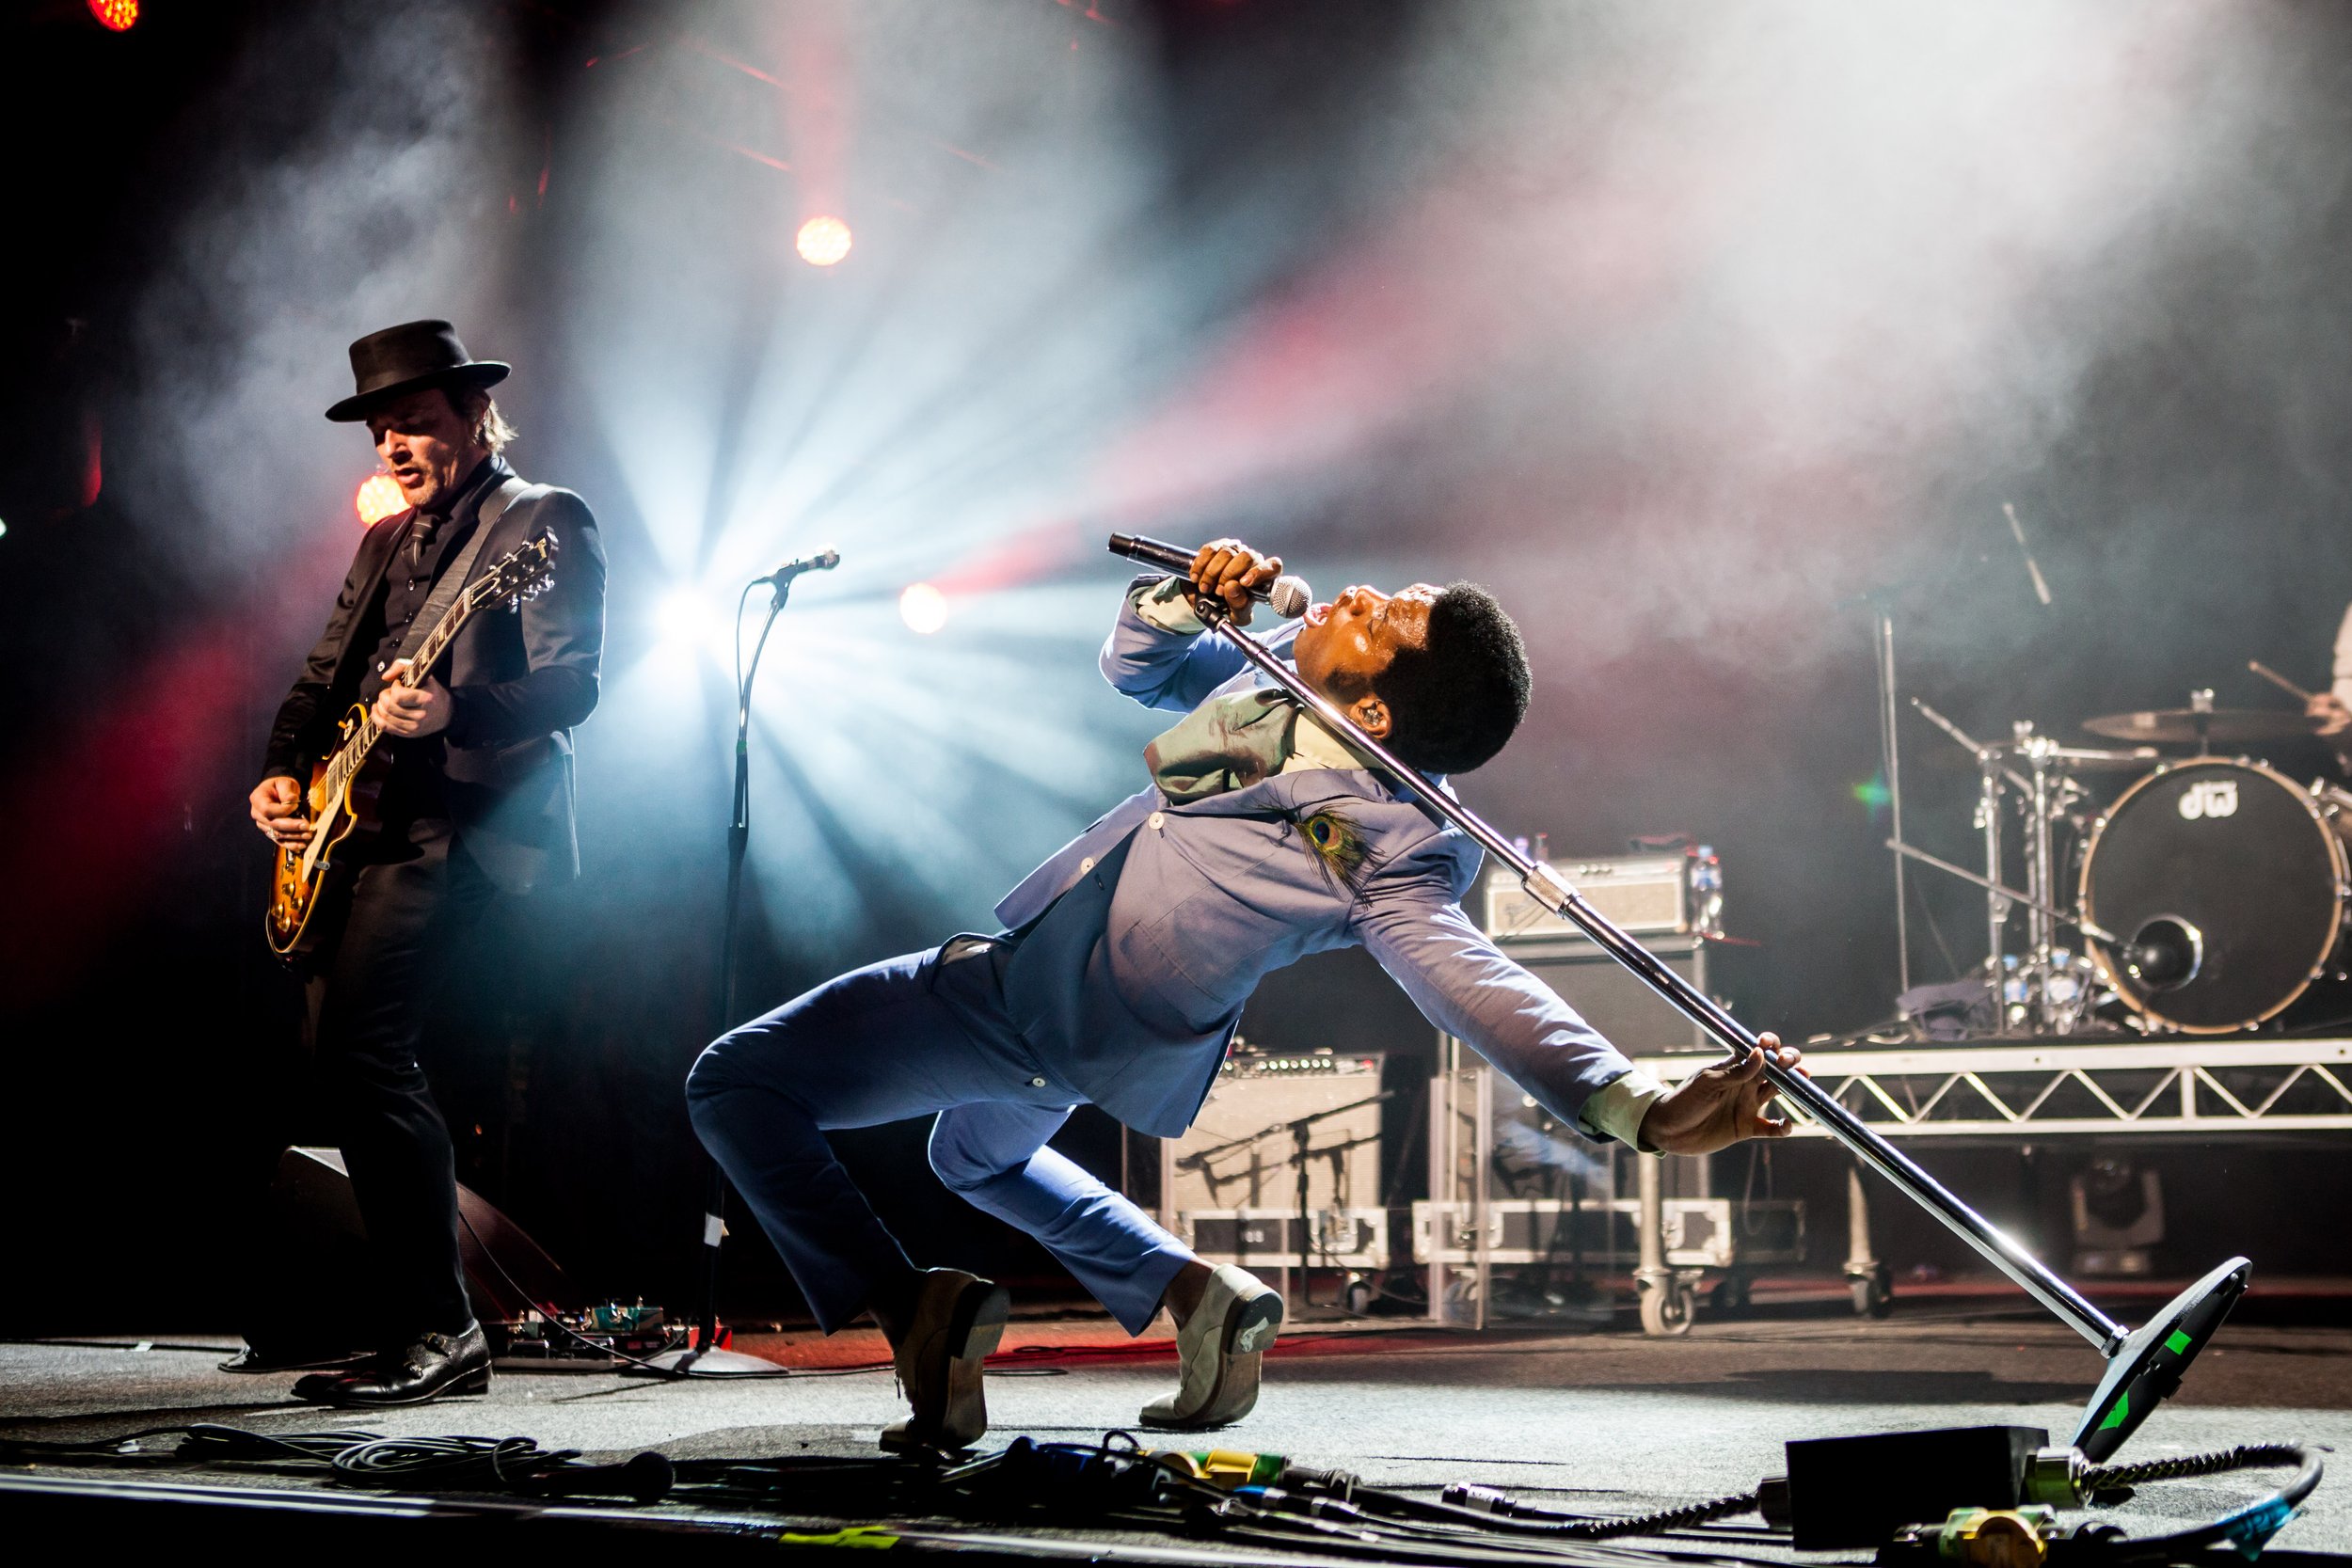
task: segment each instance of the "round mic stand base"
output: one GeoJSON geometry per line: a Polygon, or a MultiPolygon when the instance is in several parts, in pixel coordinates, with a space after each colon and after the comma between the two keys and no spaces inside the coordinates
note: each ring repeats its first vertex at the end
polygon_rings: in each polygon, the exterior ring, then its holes
{"type": "Polygon", "coordinates": [[[761,1358],[720,1348],[705,1350],[688,1346],[645,1358],[642,1364],[623,1367],[619,1375],[647,1377],[703,1375],[772,1374],[780,1370],[776,1364],[761,1358]]]}

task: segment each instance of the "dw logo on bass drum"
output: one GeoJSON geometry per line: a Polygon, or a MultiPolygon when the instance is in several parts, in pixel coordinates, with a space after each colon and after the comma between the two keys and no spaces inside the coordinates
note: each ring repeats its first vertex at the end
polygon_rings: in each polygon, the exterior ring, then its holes
{"type": "Polygon", "coordinates": [[[2178,799],[2177,807],[2180,816],[2186,820],[2225,817],[2235,815],[2239,805],[2237,781],[2224,778],[2201,781],[2189,786],[2178,799]]]}

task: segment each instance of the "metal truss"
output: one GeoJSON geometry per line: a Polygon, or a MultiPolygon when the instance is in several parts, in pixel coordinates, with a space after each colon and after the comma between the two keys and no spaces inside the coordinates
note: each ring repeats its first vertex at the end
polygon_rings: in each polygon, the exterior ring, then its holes
{"type": "MultiPolygon", "coordinates": [[[[1841,1104],[1886,1136],[1956,1138],[2188,1134],[2206,1136],[2352,1131],[2352,1039],[2252,1040],[2241,1038],[2085,1045],[2048,1041],[1813,1053],[1804,1064],[1841,1104]]],[[[1654,1076],[1674,1083],[1721,1056],[1679,1053],[1642,1058],[1638,1065],[1654,1076]]],[[[1800,1122],[1798,1136],[1826,1136],[1818,1126],[1800,1122]]]]}

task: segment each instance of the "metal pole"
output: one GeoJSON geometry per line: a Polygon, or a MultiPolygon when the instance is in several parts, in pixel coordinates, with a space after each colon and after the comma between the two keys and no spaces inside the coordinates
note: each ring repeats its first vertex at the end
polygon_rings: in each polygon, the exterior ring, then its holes
{"type": "MultiPolygon", "coordinates": [[[[768,636],[788,599],[789,583],[775,584],[771,606],[755,647],[750,668],[739,682],[730,819],[726,841],[726,871],[718,983],[715,995],[716,1032],[723,1032],[734,1022],[739,963],[739,903],[750,832],[750,787],[748,739],[753,685],[768,636]]],[[[682,1371],[718,1350],[718,1302],[727,1190],[726,1177],[715,1158],[709,1160],[703,1221],[702,1298],[691,1345],[675,1369],[682,1371]]]]}
{"type": "MultiPolygon", "coordinates": [[[[1594,909],[1549,868],[1521,854],[1500,832],[1355,725],[1332,702],[1311,689],[1276,655],[1231,622],[1221,600],[1197,595],[1194,609],[1203,622],[1354,750],[1410,791],[1417,801],[1464,832],[1519,878],[1526,894],[1583,930],[1591,940],[1742,1060],[1758,1046],[1757,1036],[1594,909]]],[[[2126,1331],[2008,1235],[1980,1216],[1802,1072],[1787,1069],[1768,1054],[1763,1072],[1787,1101],[1873,1167],[2106,1356],[2123,1346],[2126,1331]]]]}
{"type": "Polygon", "coordinates": [[[2092,939],[2112,946],[2122,946],[2122,939],[2105,927],[2051,905],[2038,905],[2030,898],[2002,884],[1891,837],[1885,846],[1899,856],[1915,860],[1986,890],[1996,901],[2016,903],[2038,910],[2053,921],[2073,926],[2092,939]]]}
{"type": "Polygon", "coordinates": [[[2033,962],[2046,973],[2055,936],[2055,925],[2050,912],[2055,901],[2054,848],[2048,758],[2037,748],[2031,759],[2032,858],[2027,878],[2029,942],[2033,962]]]}
{"type": "MultiPolygon", "coordinates": [[[[1874,634],[1882,736],[1882,759],[1889,795],[1891,835],[1899,842],[1903,837],[1896,669],[1891,614],[1882,610],[1878,615],[1874,634]]],[[[1906,869],[1900,855],[1894,860],[1899,970],[1899,995],[1912,990],[1910,982],[1906,869]]]]}
{"type": "Polygon", "coordinates": [[[2006,930],[2012,901],[1997,890],[2003,871],[2001,846],[2001,772],[1988,752],[1980,754],[1980,784],[1978,809],[1984,839],[1985,882],[1988,888],[1987,908],[1988,947],[1987,974],[1997,994],[2002,982],[2002,961],[2006,948],[2006,930]]]}

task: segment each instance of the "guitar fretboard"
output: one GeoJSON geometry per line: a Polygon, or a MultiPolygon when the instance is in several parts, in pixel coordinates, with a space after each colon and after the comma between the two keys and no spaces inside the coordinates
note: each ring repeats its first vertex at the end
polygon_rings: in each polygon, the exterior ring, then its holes
{"type": "MultiPolygon", "coordinates": [[[[405,684],[412,687],[421,684],[476,606],[476,596],[485,585],[478,583],[467,589],[441,616],[413,656],[405,684]]],[[[332,758],[326,772],[326,798],[339,802],[344,790],[384,733],[373,717],[372,707],[332,758]]]]}

